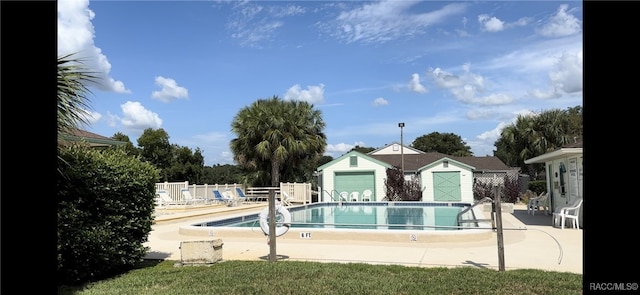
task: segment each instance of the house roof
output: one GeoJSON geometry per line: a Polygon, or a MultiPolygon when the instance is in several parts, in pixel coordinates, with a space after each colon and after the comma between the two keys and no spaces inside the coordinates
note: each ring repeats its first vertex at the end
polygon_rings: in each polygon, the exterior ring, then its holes
{"type": "MultiPolygon", "coordinates": [[[[394,145],[400,145],[400,143],[394,141],[394,142],[391,143],[367,153],[367,155],[371,155],[380,154],[378,153],[394,145]]],[[[424,154],[425,152],[422,151],[408,146],[404,146],[403,144],[403,149],[406,149],[408,152],[411,151],[414,153],[424,154]]]]}
{"type": "Polygon", "coordinates": [[[74,128],[67,133],[61,136],[60,144],[64,145],[68,145],[74,142],[84,142],[88,143],[92,147],[106,147],[116,145],[125,145],[126,142],[114,140],[110,138],[94,133],[84,130],[74,128]]]}
{"type": "Polygon", "coordinates": [[[350,151],[340,157],[322,165],[315,170],[320,171],[331,165],[336,162],[338,162],[345,158],[349,157],[353,155],[356,155],[363,158],[378,164],[387,168],[391,168],[391,165],[380,160],[375,157],[361,153],[357,151],[350,151]]]}
{"type": "MultiPolygon", "coordinates": [[[[404,171],[416,171],[425,166],[444,158],[448,158],[475,168],[474,171],[499,171],[514,170],[495,156],[473,157],[462,157],[452,156],[436,152],[428,152],[430,153],[404,155],[404,171]]],[[[402,167],[402,155],[397,155],[369,155],[373,158],[392,165],[398,168],[402,167]]]]}
{"type": "Polygon", "coordinates": [[[573,155],[583,155],[583,143],[584,142],[580,141],[575,143],[569,144],[562,147],[551,152],[546,153],[533,158],[528,159],[524,161],[525,164],[546,163],[547,161],[551,161],[557,159],[567,157],[573,155]]]}

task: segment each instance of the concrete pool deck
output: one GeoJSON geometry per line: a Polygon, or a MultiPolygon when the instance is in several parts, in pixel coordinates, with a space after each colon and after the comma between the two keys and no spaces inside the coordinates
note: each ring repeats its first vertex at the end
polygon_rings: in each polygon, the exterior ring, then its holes
{"type": "MultiPolygon", "coordinates": [[[[479,240],[461,241],[412,242],[407,238],[406,242],[369,240],[351,240],[347,237],[343,240],[326,240],[302,238],[291,230],[276,240],[278,260],[384,264],[429,267],[455,267],[468,266],[482,268],[499,269],[498,245],[496,231],[491,232],[488,238],[479,240]]],[[[515,204],[513,213],[502,213],[503,228],[504,262],[505,270],[520,269],[535,269],[583,274],[583,231],[570,228],[560,229],[552,226],[552,216],[538,213],[534,216],[527,214],[526,204],[515,204]]],[[[160,211],[145,246],[151,247],[146,258],[151,259],[181,260],[180,244],[184,241],[201,241],[221,239],[223,243],[222,260],[268,260],[270,248],[264,235],[260,230],[249,232],[244,236],[199,236],[179,234],[180,227],[241,214],[255,213],[261,211],[267,204],[245,204],[235,207],[216,205],[185,209],[171,209],[160,211]]]]}

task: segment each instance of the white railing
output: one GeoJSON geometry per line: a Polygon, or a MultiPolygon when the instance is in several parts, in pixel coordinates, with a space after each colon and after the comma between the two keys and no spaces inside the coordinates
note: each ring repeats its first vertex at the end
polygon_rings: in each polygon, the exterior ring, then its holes
{"type": "Polygon", "coordinates": [[[306,204],[312,202],[312,198],[311,183],[284,183],[280,182],[280,190],[285,192],[292,198],[291,202],[298,203],[302,203],[306,204]]]}
{"type": "Polygon", "coordinates": [[[184,198],[181,192],[181,189],[188,188],[192,196],[199,198],[204,198],[207,200],[216,200],[213,194],[213,190],[224,191],[229,190],[235,194],[235,188],[238,187],[242,188],[242,184],[212,184],[214,185],[204,184],[199,185],[197,184],[192,184],[190,185],[188,181],[184,182],[173,182],[155,183],[156,190],[163,189],[167,191],[171,197],[174,202],[180,203],[184,202],[184,198]]]}
{"type": "MultiPolygon", "coordinates": [[[[268,191],[269,187],[251,187],[244,189],[241,184],[215,184],[211,185],[207,184],[191,184],[187,181],[183,182],[173,182],[155,183],[156,190],[163,189],[167,191],[174,202],[180,203],[184,202],[184,198],[181,192],[181,189],[188,188],[192,196],[199,198],[204,198],[207,200],[216,200],[213,194],[213,190],[228,191],[237,196],[236,188],[241,188],[247,194],[255,194],[266,193],[268,196],[268,191]]],[[[311,183],[280,183],[280,188],[274,188],[277,194],[284,190],[293,200],[291,202],[308,204],[312,202],[312,198],[311,183]]]]}

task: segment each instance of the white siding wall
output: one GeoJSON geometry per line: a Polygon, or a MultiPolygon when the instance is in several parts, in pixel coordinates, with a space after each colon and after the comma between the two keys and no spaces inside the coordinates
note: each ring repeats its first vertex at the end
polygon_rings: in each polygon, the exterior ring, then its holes
{"type": "MultiPolygon", "coordinates": [[[[374,171],[375,179],[375,197],[371,200],[381,201],[385,196],[384,182],[386,178],[386,168],[376,163],[360,157],[358,159],[357,167],[350,167],[350,157],[345,157],[345,158],[324,169],[323,172],[323,179],[322,196],[325,198],[324,201],[331,201],[326,194],[333,191],[335,189],[335,185],[334,181],[336,172],[359,172],[368,171],[366,172],[374,171]]],[[[337,198],[336,194],[334,191],[334,198],[337,198]]]]}
{"type": "Polygon", "coordinates": [[[420,175],[422,180],[421,186],[424,190],[422,196],[422,200],[426,202],[434,202],[434,195],[433,172],[453,172],[460,171],[461,198],[461,202],[472,203],[474,202],[473,195],[473,173],[467,167],[455,165],[457,164],[449,160],[447,169],[443,166],[443,162],[439,162],[437,165],[421,171],[420,175]]]}
{"type": "MultiPolygon", "coordinates": [[[[583,198],[583,160],[582,155],[572,155],[567,157],[551,161],[547,161],[545,164],[546,170],[552,164],[552,178],[547,173],[547,190],[553,191],[553,206],[552,211],[556,211],[558,208],[572,205],[576,198],[583,198]],[[566,194],[561,196],[559,170],[561,161],[565,166],[567,171],[564,175],[566,194]],[[573,172],[577,174],[577,188],[575,185],[571,185],[570,182],[575,180],[571,179],[572,168],[569,159],[576,159],[576,171],[573,172]]],[[[583,226],[583,211],[581,207],[578,223],[579,221],[579,226],[583,226]]]]}
{"type": "Polygon", "coordinates": [[[402,149],[400,144],[392,144],[379,150],[372,154],[379,155],[384,155],[399,154],[397,155],[404,154],[418,154],[420,153],[412,149],[407,147],[406,146],[402,149]]]}

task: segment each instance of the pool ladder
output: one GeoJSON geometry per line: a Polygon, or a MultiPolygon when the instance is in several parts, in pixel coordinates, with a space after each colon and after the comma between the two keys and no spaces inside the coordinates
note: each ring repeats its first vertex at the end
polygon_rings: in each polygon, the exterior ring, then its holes
{"type": "Polygon", "coordinates": [[[339,192],[334,189],[330,192],[329,192],[326,190],[323,191],[328,194],[333,201],[335,201],[340,202],[341,200],[339,192]],[[338,199],[335,199],[333,195],[333,192],[337,193],[338,197],[338,199]]]}
{"type": "Polygon", "coordinates": [[[457,218],[458,226],[459,226],[464,223],[472,223],[486,221],[490,221],[492,222],[492,227],[496,227],[494,226],[493,214],[491,219],[462,219],[463,215],[471,210],[478,205],[483,203],[487,201],[493,201],[490,197],[486,197],[482,199],[477,201],[472,205],[466,208],[457,214],[457,218]]]}

